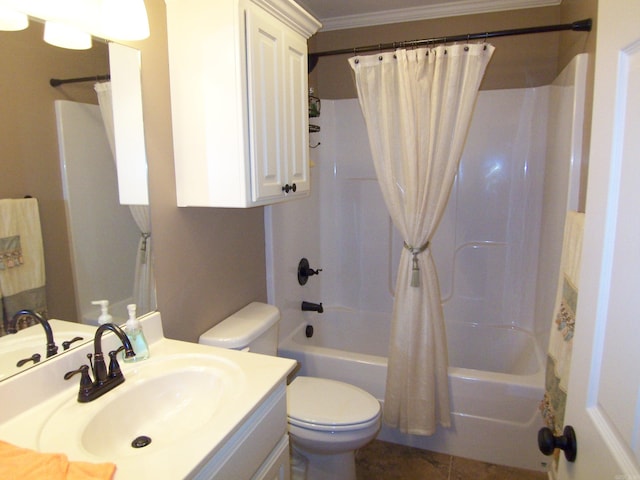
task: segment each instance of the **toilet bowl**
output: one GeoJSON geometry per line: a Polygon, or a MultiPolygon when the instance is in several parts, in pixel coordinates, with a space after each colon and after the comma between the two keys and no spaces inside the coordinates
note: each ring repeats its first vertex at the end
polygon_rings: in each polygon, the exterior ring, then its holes
{"type": "MultiPolygon", "coordinates": [[[[346,383],[322,378],[298,376],[287,386],[287,404],[288,426],[292,449],[297,462],[304,459],[306,480],[356,480],[355,451],[373,440],[380,429],[381,408],[377,399],[364,390],[346,383]]],[[[216,346],[273,355],[277,352],[277,327],[280,316],[277,307],[255,301],[200,335],[200,343],[216,346]]]]}
{"type": "Polygon", "coordinates": [[[367,392],[350,384],[327,379],[298,376],[289,386],[287,392],[287,400],[289,431],[293,449],[308,460],[307,480],[336,479],[355,480],[355,450],[362,447],[374,439],[380,428],[380,403],[367,392]]]}

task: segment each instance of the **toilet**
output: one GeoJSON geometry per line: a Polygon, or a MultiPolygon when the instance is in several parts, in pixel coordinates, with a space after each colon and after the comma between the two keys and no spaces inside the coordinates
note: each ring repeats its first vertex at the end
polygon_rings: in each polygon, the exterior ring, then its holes
{"type": "MultiPolygon", "coordinates": [[[[292,470],[294,477],[309,480],[356,480],[355,451],[374,439],[380,428],[381,409],[377,399],[364,390],[346,383],[322,378],[297,376],[287,388],[287,404],[288,426],[292,449],[292,470]]],[[[253,302],[202,334],[198,343],[220,347],[277,356],[279,310],[274,306],[258,302],[253,302]]]]}

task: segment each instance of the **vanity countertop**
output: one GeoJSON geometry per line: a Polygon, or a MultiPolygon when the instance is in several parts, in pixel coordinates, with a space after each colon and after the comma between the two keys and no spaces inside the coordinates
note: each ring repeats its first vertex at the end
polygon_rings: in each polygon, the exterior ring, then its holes
{"type": "MultiPolygon", "coordinates": [[[[65,453],[71,461],[82,461],[98,463],[111,462],[117,465],[115,478],[119,480],[132,478],[189,478],[218,454],[237,431],[275,391],[284,387],[287,375],[295,368],[295,362],[287,359],[230,350],[168,339],[163,336],[160,314],[156,312],[143,318],[144,329],[150,348],[151,358],[138,363],[120,363],[126,382],[92,402],[81,404],[76,401],[79,381],[78,375],[66,382],[63,378],[64,373],[87,363],[86,354],[93,351],[93,343],[85,345],[0,383],[0,398],[10,399],[0,410],[0,439],[22,447],[53,453],[65,453]],[[109,442],[121,443],[117,432],[124,431],[123,440],[130,444],[128,424],[137,422],[156,408],[167,418],[150,418],[157,440],[142,449],[125,448],[112,450],[115,458],[110,458],[109,442]],[[135,388],[143,391],[157,383],[156,371],[171,382],[170,399],[165,399],[162,407],[155,406],[158,395],[149,396],[149,405],[124,405],[120,400],[135,388]],[[199,388],[199,375],[208,368],[223,372],[217,380],[202,391],[211,396],[211,407],[215,412],[200,423],[189,416],[206,410],[202,397],[191,405],[189,395],[181,395],[181,389],[199,388]],[[91,440],[88,433],[97,418],[108,431],[91,440]],[[162,431],[162,425],[189,425],[193,427],[171,432],[162,431]],[[171,424],[171,415],[185,415],[184,420],[177,416],[171,424]],[[95,449],[85,447],[90,440],[95,449]],[[184,380],[184,386],[176,386],[184,380]]],[[[103,351],[108,352],[120,344],[114,334],[103,336],[103,351]]]]}

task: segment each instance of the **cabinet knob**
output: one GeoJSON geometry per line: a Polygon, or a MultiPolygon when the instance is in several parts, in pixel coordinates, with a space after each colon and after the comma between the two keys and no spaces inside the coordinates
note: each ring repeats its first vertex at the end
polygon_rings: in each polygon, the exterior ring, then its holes
{"type": "Polygon", "coordinates": [[[295,183],[291,184],[293,185],[285,184],[282,188],[282,189],[285,193],[289,193],[290,191],[295,192],[296,192],[297,187],[295,183]]]}

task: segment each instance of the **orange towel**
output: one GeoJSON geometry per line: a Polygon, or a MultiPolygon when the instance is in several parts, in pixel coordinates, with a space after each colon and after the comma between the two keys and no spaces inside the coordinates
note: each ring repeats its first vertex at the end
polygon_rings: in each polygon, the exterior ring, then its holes
{"type": "Polygon", "coordinates": [[[65,454],[57,454],[43,453],[15,446],[0,440],[0,478],[5,479],[36,480],[112,480],[116,467],[113,463],[96,464],[83,462],[70,462],[65,454]]]}

